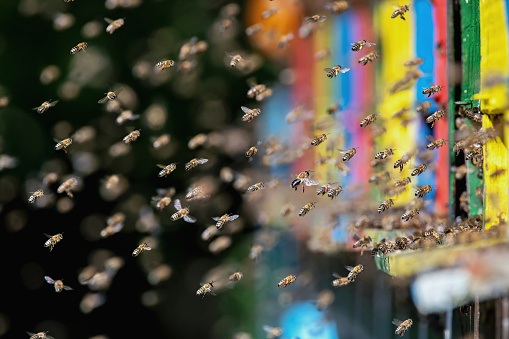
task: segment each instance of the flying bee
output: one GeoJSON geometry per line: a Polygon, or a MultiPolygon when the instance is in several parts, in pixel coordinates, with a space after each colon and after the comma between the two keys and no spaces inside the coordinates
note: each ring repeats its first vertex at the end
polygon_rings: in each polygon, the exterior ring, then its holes
{"type": "Polygon", "coordinates": [[[334,113],[338,112],[340,108],[339,104],[337,103],[327,108],[326,110],[329,115],[334,115],[334,113]]]}
{"type": "Polygon", "coordinates": [[[251,109],[244,106],[241,106],[242,111],[245,113],[243,117],[242,116],[242,121],[245,121],[250,122],[257,116],[261,113],[261,110],[259,108],[251,109]]]}
{"type": "Polygon", "coordinates": [[[296,190],[299,185],[302,184],[303,193],[304,191],[304,187],[307,186],[311,186],[320,184],[316,181],[312,180],[309,179],[310,173],[311,172],[313,172],[309,170],[299,173],[296,178],[292,182],[290,186],[296,190]]]}
{"type": "Polygon", "coordinates": [[[370,236],[364,236],[364,237],[360,239],[356,236],[355,237],[357,241],[353,244],[353,248],[356,248],[361,247],[361,255],[363,255],[364,250],[367,249],[372,240],[370,236]]]}
{"type": "Polygon", "coordinates": [[[408,319],[404,321],[398,320],[399,319],[394,319],[392,322],[393,324],[397,326],[397,328],[395,332],[395,334],[400,334],[398,335],[403,336],[405,333],[405,331],[409,330],[413,323],[412,319],[408,319]]]}
{"type": "Polygon", "coordinates": [[[212,294],[210,295],[215,295],[211,290],[211,289],[213,286],[214,281],[209,282],[211,283],[201,283],[200,285],[201,287],[197,290],[196,295],[202,295],[202,298],[208,293],[212,294]]]}
{"type": "Polygon", "coordinates": [[[421,58],[414,58],[416,59],[410,60],[404,63],[404,66],[410,67],[419,65],[423,63],[425,61],[421,58]]]}
{"type": "Polygon", "coordinates": [[[314,56],[315,61],[320,61],[330,56],[331,54],[330,50],[328,49],[326,50],[320,50],[315,53],[314,56]]]}
{"type": "Polygon", "coordinates": [[[327,3],[324,8],[330,10],[332,14],[337,15],[341,14],[346,11],[349,7],[349,5],[347,1],[340,0],[342,1],[336,1],[329,3],[327,3]]]}
{"type": "Polygon", "coordinates": [[[249,161],[252,161],[252,157],[257,154],[258,150],[258,148],[257,147],[263,142],[259,141],[258,141],[255,146],[252,146],[247,152],[246,150],[245,156],[249,158],[249,161]]]}
{"type": "Polygon", "coordinates": [[[127,121],[128,120],[135,120],[139,118],[141,116],[133,114],[132,110],[124,110],[117,116],[116,121],[116,123],[120,125],[121,125],[127,121]]]}
{"type": "Polygon", "coordinates": [[[352,282],[356,279],[358,274],[363,271],[363,264],[362,266],[361,264],[354,267],[349,266],[345,266],[346,268],[349,272],[347,279],[352,282]]]}
{"type": "Polygon", "coordinates": [[[114,91],[110,91],[106,93],[105,92],[106,96],[99,100],[98,103],[102,104],[108,101],[115,100],[117,97],[120,91],[122,91],[122,88],[120,88],[114,91]]]}
{"type": "Polygon", "coordinates": [[[243,59],[243,57],[239,54],[228,54],[231,58],[230,63],[229,63],[232,68],[237,66],[243,59]]]}
{"type": "Polygon", "coordinates": [[[375,156],[375,159],[382,159],[382,160],[393,155],[394,155],[394,149],[386,149],[382,151],[377,153],[375,156]]]}
{"type": "Polygon", "coordinates": [[[314,15],[310,17],[305,17],[305,22],[306,24],[311,23],[324,22],[327,18],[326,16],[318,15],[314,15]]]}
{"type": "Polygon", "coordinates": [[[247,192],[253,192],[259,190],[264,189],[264,182],[261,182],[257,183],[248,187],[247,192]]]}
{"type": "Polygon", "coordinates": [[[131,132],[128,135],[123,138],[123,141],[126,143],[124,144],[129,144],[136,140],[140,135],[141,135],[140,130],[135,130],[131,132]]]}
{"type": "Polygon", "coordinates": [[[403,166],[413,157],[417,154],[418,150],[414,150],[407,153],[401,158],[397,160],[394,164],[394,168],[400,168],[400,173],[403,169],[403,166]]]}
{"type": "Polygon", "coordinates": [[[42,189],[40,189],[34,192],[31,192],[31,194],[28,199],[28,202],[31,203],[35,203],[36,200],[45,195],[42,189]]]}
{"type": "Polygon", "coordinates": [[[254,24],[246,28],[245,33],[247,36],[251,36],[259,32],[263,29],[263,26],[261,24],[257,23],[258,24],[254,24]]]}
{"type": "Polygon", "coordinates": [[[405,186],[411,182],[411,178],[409,177],[405,177],[407,178],[399,179],[393,179],[396,181],[394,185],[396,187],[400,187],[405,186]]]}
{"type": "Polygon", "coordinates": [[[204,158],[199,159],[195,158],[191,160],[185,165],[185,170],[188,171],[194,168],[200,164],[204,164],[204,163],[208,162],[208,159],[202,159],[204,158]]]}
{"type": "Polygon", "coordinates": [[[88,46],[89,45],[85,42],[81,42],[70,50],[70,54],[73,55],[81,51],[85,51],[85,50],[88,46]]]}
{"type": "Polygon", "coordinates": [[[430,185],[425,185],[416,190],[415,195],[416,196],[421,198],[428,193],[432,191],[432,186],[430,185]]]}
{"type": "Polygon", "coordinates": [[[213,217],[212,219],[217,222],[216,224],[216,228],[218,229],[222,229],[226,222],[235,220],[240,216],[238,215],[234,215],[224,214],[223,216],[219,217],[213,217]]]}
{"type": "Polygon", "coordinates": [[[152,199],[155,203],[156,201],[156,207],[157,209],[162,210],[170,205],[171,201],[172,201],[171,197],[167,196],[162,197],[158,196],[152,197],[152,199]]]}
{"type": "Polygon", "coordinates": [[[60,185],[57,190],[57,193],[61,193],[66,192],[67,195],[71,198],[73,198],[73,193],[70,191],[73,190],[78,184],[78,179],[73,177],[67,180],[60,185]]]}
{"type": "Polygon", "coordinates": [[[343,161],[348,161],[356,154],[357,150],[358,147],[354,148],[353,148],[346,150],[342,150],[338,149],[339,152],[344,154],[342,158],[343,161]]]}
{"type": "Polygon", "coordinates": [[[135,257],[139,255],[143,252],[147,250],[152,250],[152,248],[148,246],[148,243],[146,242],[141,244],[132,252],[132,256],[135,257]]]}
{"type": "Polygon", "coordinates": [[[411,174],[413,176],[417,176],[421,174],[427,169],[427,165],[425,164],[421,164],[414,169],[411,174]]]}
{"type": "Polygon", "coordinates": [[[241,280],[243,278],[243,274],[240,272],[236,272],[232,274],[231,274],[228,279],[228,281],[231,281],[235,282],[241,280]]]}
{"type": "Polygon", "coordinates": [[[398,6],[394,8],[398,8],[391,14],[391,18],[393,19],[399,16],[403,20],[405,20],[404,14],[408,11],[409,11],[409,6],[407,5],[403,5],[405,6],[398,6]]]}
{"type": "MultiPolygon", "coordinates": [[[[33,333],[28,331],[26,333],[31,337],[28,339],[54,339],[54,337],[47,335],[48,331],[44,332],[33,333]]],[[[72,0],[67,0],[64,2],[68,2],[72,0]]]]}
{"type": "Polygon", "coordinates": [[[302,208],[299,213],[299,216],[304,216],[311,210],[315,207],[316,202],[311,202],[302,207],[302,208]]]}
{"type": "Polygon", "coordinates": [[[266,338],[270,339],[274,338],[278,338],[282,335],[283,331],[280,327],[272,327],[264,324],[263,329],[266,333],[267,332],[266,338]]]}
{"type": "Polygon", "coordinates": [[[292,33],[288,33],[290,34],[283,35],[280,39],[278,43],[278,48],[285,48],[289,46],[289,42],[294,39],[294,34],[292,33]]]}
{"type": "Polygon", "coordinates": [[[312,138],[311,145],[313,146],[317,146],[324,142],[326,139],[327,141],[327,133],[326,135],[325,133],[318,136],[316,136],[313,140],[312,138]]]}
{"type": "Polygon", "coordinates": [[[176,163],[172,163],[168,165],[167,166],[159,164],[157,164],[158,167],[163,169],[158,173],[159,178],[160,177],[166,177],[176,169],[176,163]]]}
{"type": "Polygon", "coordinates": [[[63,284],[62,280],[54,280],[50,277],[48,276],[44,276],[45,280],[50,284],[53,284],[55,289],[55,292],[59,293],[63,291],[61,290],[73,290],[72,288],[68,286],[63,284]]]}
{"type": "Polygon", "coordinates": [[[278,14],[277,13],[279,9],[277,6],[274,6],[268,9],[263,12],[261,17],[262,19],[266,19],[276,14],[278,14]]]}
{"type": "Polygon", "coordinates": [[[281,216],[284,217],[288,216],[291,212],[292,214],[294,210],[294,205],[290,203],[287,203],[281,208],[280,213],[281,216]]]}
{"type": "Polygon", "coordinates": [[[368,42],[365,40],[360,40],[360,41],[353,43],[351,43],[352,47],[352,51],[359,51],[363,49],[364,47],[368,47],[376,45],[375,43],[368,42]]]}
{"type": "Polygon", "coordinates": [[[57,234],[52,236],[47,234],[43,234],[50,239],[45,242],[44,247],[49,247],[51,252],[54,247],[57,243],[63,239],[63,237],[62,233],[57,234]]]}
{"type": "Polygon", "coordinates": [[[443,88],[439,85],[432,85],[431,87],[425,88],[423,89],[422,94],[428,94],[428,98],[429,97],[433,94],[438,93],[443,88]]]}
{"type": "Polygon", "coordinates": [[[364,127],[363,128],[369,125],[375,121],[378,115],[380,115],[380,113],[374,113],[376,114],[371,114],[369,115],[361,121],[360,126],[360,127],[364,127]]]}
{"type": "Polygon", "coordinates": [[[394,205],[393,199],[388,199],[384,201],[383,201],[381,205],[378,208],[378,212],[379,214],[387,210],[394,205]]]}
{"type": "Polygon", "coordinates": [[[333,185],[338,184],[336,183],[328,183],[322,186],[317,190],[316,194],[319,195],[321,194],[322,196],[329,192],[329,191],[333,185]]]}
{"type": "Polygon", "coordinates": [[[289,275],[280,281],[277,286],[280,287],[286,288],[287,286],[295,281],[297,277],[294,275],[289,275]]]}
{"type": "Polygon", "coordinates": [[[323,70],[327,73],[327,77],[331,78],[335,77],[341,73],[345,73],[349,71],[351,69],[349,68],[344,68],[340,65],[336,65],[331,68],[326,68],[323,70]]]}
{"type": "Polygon", "coordinates": [[[108,18],[104,18],[104,19],[108,24],[108,25],[106,29],[107,33],[112,34],[118,29],[124,25],[124,19],[122,18],[114,20],[108,18]]]}
{"type": "Polygon", "coordinates": [[[351,281],[346,277],[342,277],[337,273],[335,272],[332,274],[336,279],[333,280],[331,284],[334,287],[338,287],[348,285],[351,281]]]}
{"type": "Polygon", "coordinates": [[[318,299],[312,303],[316,305],[318,311],[322,311],[328,308],[333,302],[335,298],[334,294],[332,291],[328,290],[323,290],[318,294],[317,298],[318,299]]]}
{"type": "Polygon", "coordinates": [[[176,63],[172,60],[165,60],[158,62],[155,66],[155,68],[160,68],[158,69],[164,70],[164,69],[173,67],[175,64],[176,63]]]}
{"type": "Polygon", "coordinates": [[[329,191],[327,195],[332,199],[333,199],[339,195],[343,190],[343,187],[341,186],[337,186],[329,189],[329,191]]]}
{"type": "Polygon", "coordinates": [[[438,139],[431,142],[427,145],[427,149],[429,150],[433,150],[440,147],[444,146],[446,144],[446,140],[444,139],[438,139]]]}
{"type": "Polygon", "coordinates": [[[157,150],[169,144],[171,137],[169,134],[164,134],[152,140],[152,147],[157,150]]]}
{"type": "Polygon", "coordinates": [[[172,215],[171,218],[172,221],[175,221],[181,218],[183,218],[186,222],[190,223],[194,223],[198,220],[197,219],[189,215],[189,208],[187,207],[183,209],[181,205],[181,203],[179,199],[175,199],[174,207],[178,211],[172,215]]]}
{"type": "Polygon", "coordinates": [[[55,150],[64,150],[65,153],[67,153],[67,147],[72,144],[72,138],[67,138],[63,140],[62,140],[55,145],[55,150]]]}
{"type": "Polygon", "coordinates": [[[386,171],[385,172],[381,172],[373,175],[369,178],[368,182],[377,184],[381,182],[384,179],[388,180],[389,178],[390,180],[390,173],[386,171]]]}
{"type": "Polygon", "coordinates": [[[253,244],[251,248],[250,249],[249,258],[253,260],[257,260],[260,257],[261,253],[264,249],[264,248],[262,245],[258,244],[253,244]]]}
{"type": "Polygon", "coordinates": [[[267,89],[266,85],[262,84],[258,84],[254,78],[249,78],[247,81],[247,83],[250,88],[247,93],[247,97],[250,98],[255,98],[253,97],[258,96],[262,93],[267,90],[267,89]]]}
{"type": "Polygon", "coordinates": [[[413,210],[408,210],[402,215],[401,219],[407,222],[408,221],[414,217],[419,214],[419,209],[411,209],[413,210]]]}
{"type": "Polygon", "coordinates": [[[425,114],[426,114],[428,110],[431,106],[431,102],[425,102],[421,104],[416,108],[416,110],[417,112],[424,115],[425,114]]]}
{"type": "Polygon", "coordinates": [[[33,108],[33,110],[37,110],[37,113],[41,114],[45,112],[45,111],[51,107],[55,106],[59,101],[52,101],[51,100],[43,102],[40,106],[33,108]]]}
{"type": "Polygon", "coordinates": [[[380,57],[379,56],[377,53],[373,52],[361,57],[358,61],[358,63],[363,64],[364,67],[368,62],[372,62],[380,57]]]}
{"type": "Polygon", "coordinates": [[[439,110],[434,113],[426,118],[426,123],[431,123],[431,128],[435,127],[434,126],[434,123],[440,119],[440,118],[444,117],[446,113],[445,110],[439,110]]]}

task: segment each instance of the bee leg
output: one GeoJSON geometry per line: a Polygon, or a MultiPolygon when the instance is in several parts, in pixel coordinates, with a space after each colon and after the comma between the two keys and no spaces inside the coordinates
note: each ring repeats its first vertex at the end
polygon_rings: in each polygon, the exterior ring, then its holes
{"type": "Polygon", "coordinates": [[[431,95],[431,91],[428,95],[428,99],[431,95]]]}

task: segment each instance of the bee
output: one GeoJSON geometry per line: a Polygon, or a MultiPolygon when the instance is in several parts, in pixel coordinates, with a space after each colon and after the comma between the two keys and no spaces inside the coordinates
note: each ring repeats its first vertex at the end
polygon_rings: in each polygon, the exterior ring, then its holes
{"type": "Polygon", "coordinates": [[[426,123],[431,123],[431,128],[435,127],[434,126],[434,123],[440,119],[440,118],[444,117],[446,113],[445,110],[439,110],[434,113],[426,118],[426,123]]]}
{"type": "Polygon", "coordinates": [[[265,325],[264,324],[263,329],[266,333],[267,332],[266,338],[277,338],[281,336],[283,332],[283,330],[279,327],[273,327],[265,325]]]}
{"type": "Polygon", "coordinates": [[[235,282],[241,280],[243,278],[243,274],[240,272],[237,272],[233,273],[233,274],[229,276],[228,281],[232,281],[235,282]]]}
{"type": "Polygon", "coordinates": [[[206,134],[202,133],[200,133],[191,138],[188,143],[188,148],[192,150],[195,149],[200,146],[205,144],[208,140],[208,136],[206,134]]]}
{"type": "Polygon", "coordinates": [[[61,233],[57,234],[52,236],[47,234],[43,234],[50,239],[45,242],[44,247],[49,247],[50,251],[51,252],[54,247],[57,243],[63,239],[63,234],[61,233]]]}
{"type": "Polygon", "coordinates": [[[342,1],[344,0],[340,1],[336,1],[329,3],[328,2],[325,6],[326,9],[330,10],[332,14],[337,15],[341,14],[346,11],[349,7],[349,5],[347,1],[342,1]]]}
{"type": "Polygon", "coordinates": [[[311,186],[320,184],[316,181],[312,180],[309,179],[310,173],[311,172],[313,172],[309,170],[299,173],[296,178],[292,182],[290,186],[296,190],[299,185],[302,184],[303,193],[304,191],[304,187],[307,186],[311,186]]]}
{"type": "Polygon", "coordinates": [[[407,153],[401,158],[397,160],[394,164],[394,168],[400,168],[400,173],[403,169],[403,166],[414,156],[416,155],[418,151],[416,150],[414,150],[407,153]]]}
{"type": "Polygon", "coordinates": [[[212,219],[217,222],[216,224],[216,228],[218,229],[222,229],[226,222],[235,220],[240,216],[238,215],[234,215],[224,214],[223,216],[219,217],[213,217],[212,219]]]}
{"type": "Polygon", "coordinates": [[[132,256],[135,257],[139,255],[146,250],[152,250],[152,248],[148,246],[148,243],[146,242],[141,244],[132,252],[132,256]]]}
{"type": "Polygon", "coordinates": [[[59,293],[63,291],[61,290],[73,290],[72,288],[68,286],[63,284],[62,280],[54,280],[50,277],[48,276],[44,276],[45,280],[50,284],[53,284],[55,289],[55,292],[59,293]]]}
{"type": "Polygon", "coordinates": [[[378,115],[380,115],[380,113],[374,113],[376,114],[371,114],[369,115],[361,121],[360,126],[360,127],[364,127],[363,128],[369,125],[375,121],[378,115]]]}
{"type": "Polygon", "coordinates": [[[289,123],[310,119],[313,117],[313,112],[309,110],[308,111],[304,105],[298,105],[289,112],[286,116],[286,122],[289,123]]]}
{"type": "Polygon", "coordinates": [[[122,213],[116,213],[107,220],[108,225],[103,229],[102,229],[100,233],[103,238],[106,238],[115,234],[116,233],[120,232],[123,228],[125,219],[125,215],[122,213]]]}
{"type": "Polygon", "coordinates": [[[333,280],[331,284],[334,287],[339,287],[347,285],[351,282],[347,277],[342,277],[337,273],[335,272],[332,274],[336,279],[333,280]]]}
{"type": "Polygon", "coordinates": [[[311,210],[315,207],[316,202],[311,202],[302,207],[302,208],[299,213],[299,216],[304,216],[311,210]]]}
{"type": "Polygon", "coordinates": [[[326,16],[318,15],[314,15],[310,17],[305,17],[305,22],[306,24],[311,23],[324,22],[327,18],[326,16]]]}
{"type": "Polygon", "coordinates": [[[175,221],[181,218],[183,218],[186,222],[190,223],[194,223],[198,220],[197,219],[191,216],[189,216],[189,208],[187,207],[184,209],[182,209],[181,203],[179,199],[175,199],[174,207],[178,211],[172,215],[171,218],[172,221],[175,221]]]}
{"type": "Polygon", "coordinates": [[[37,113],[41,114],[51,107],[55,106],[59,101],[51,101],[51,99],[48,101],[43,102],[40,106],[33,108],[33,110],[37,110],[37,113]]]}
{"type": "Polygon", "coordinates": [[[250,249],[249,258],[253,260],[257,260],[260,257],[261,253],[264,249],[262,245],[258,244],[254,244],[250,249]]]}
{"type": "Polygon", "coordinates": [[[328,183],[322,186],[317,190],[316,194],[319,195],[321,194],[322,196],[329,192],[329,191],[333,185],[338,184],[336,183],[328,183]]]}
{"type": "Polygon", "coordinates": [[[419,214],[419,209],[411,209],[413,210],[408,210],[402,215],[401,219],[407,222],[408,221],[414,217],[418,214],[419,214]]]}
{"type": "Polygon", "coordinates": [[[294,275],[289,275],[280,281],[277,286],[280,287],[286,288],[287,286],[295,281],[297,277],[294,275]]]}
{"type": "Polygon", "coordinates": [[[318,311],[322,311],[329,307],[333,302],[335,298],[334,293],[329,290],[323,290],[318,294],[317,301],[313,302],[316,306],[318,311]]]}
{"type": "Polygon", "coordinates": [[[124,25],[124,19],[122,18],[115,20],[113,20],[108,18],[104,18],[104,19],[108,24],[106,31],[107,33],[112,34],[118,29],[124,25]]]}
{"type": "Polygon", "coordinates": [[[158,62],[155,66],[155,68],[160,68],[158,69],[164,70],[164,69],[173,67],[175,64],[176,63],[172,60],[165,60],[158,62]]]}
{"type": "Polygon", "coordinates": [[[368,182],[378,184],[381,180],[386,179],[386,180],[390,179],[390,173],[386,171],[385,172],[381,172],[373,175],[369,178],[368,182]]]}
{"type": "Polygon", "coordinates": [[[200,164],[204,164],[204,163],[208,162],[208,159],[202,159],[204,158],[199,159],[195,158],[191,160],[185,165],[185,170],[188,171],[194,168],[200,164]]]}
{"type": "Polygon", "coordinates": [[[316,136],[313,140],[312,138],[311,145],[313,146],[317,146],[324,142],[326,139],[327,141],[327,133],[326,135],[325,133],[318,136],[316,136]]]}
{"type": "Polygon", "coordinates": [[[396,187],[400,187],[405,186],[411,182],[411,178],[409,177],[405,177],[407,178],[399,179],[393,179],[396,181],[394,186],[396,187]]]}
{"type": "Polygon", "coordinates": [[[426,114],[428,110],[431,106],[431,102],[425,102],[421,104],[416,108],[416,110],[417,112],[424,115],[425,114],[426,114]]]}
{"type": "Polygon", "coordinates": [[[360,239],[356,236],[355,237],[357,241],[353,244],[353,248],[356,248],[361,247],[361,254],[362,256],[365,249],[366,249],[371,242],[372,240],[370,236],[364,236],[364,237],[360,239]]]}
{"type": "Polygon", "coordinates": [[[410,67],[415,66],[422,64],[423,64],[424,60],[421,58],[416,58],[412,60],[410,60],[404,63],[404,66],[410,67]]]}
{"type": "Polygon", "coordinates": [[[283,35],[280,39],[278,43],[278,48],[284,48],[288,47],[290,41],[293,40],[294,36],[294,34],[292,33],[288,33],[290,34],[283,35]]]}
{"type": "Polygon", "coordinates": [[[60,185],[57,190],[57,193],[61,193],[66,192],[67,195],[71,198],[73,198],[73,193],[70,191],[73,190],[78,184],[78,179],[73,177],[67,180],[60,185]]]}
{"type": "Polygon", "coordinates": [[[106,101],[111,101],[116,99],[120,91],[122,91],[122,88],[120,88],[114,91],[110,91],[106,93],[105,92],[106,96],[99,100],[98,103],[102,104],[103,103],[108,102],[106,101]]]}
{"type": "Polygon", "coordinates": [[[257,148],[261,143],[261,141],[258,141],[256,145],[251,147],[245,154],[245,156],[249,158],[249,161],[252,161],[252,157],[257,154],[258,150],[258,148],[257,148]]]}
{"type": "Polygon", "coordinates": [[[427,145],[427,149],[430,150],[435,150],[433,149],[438,148],[444,146],[446,144],[446,140],[444,139],[438,139],[436,140],[431,142],[427,145]]]}
{"type": "Polygon", "coordinates": [[[247,192],[252,192],[263,189],[265,188],[264,183],[265,182],[260,182],[258,183],[257,183],[248,187],[247,192]]]}
{"type": "Polygon", "coordinates": [[[330,196],[331,200],[338,196],[343,190],[343,187],[341,186],[337,186],[329,189],[328,196],[329,198],[330,196]]]}
{"type": "Polygon", "coordinates": [[[208,293],[212,294],[210,295],[215,295],[211,290],[211,289],[213,286],[214,281],[209,282],[211,283],[201,283],[200,285],[201,287],[197,290],[196,295],[202,295],[202,298],[208,293]]]}
{"type": "Polygon", "coordinates": [[[152,147],[157,150],[169,144],[171,137],[169,134],[164,134],[154,139],[153,140],[152,147]]]}
{"type": "Polygon", "coordinates": [[[67,153],[67,147],[72,144],[72,138],[69,138],[62,140],[55,145],[55,150],[64,150],[65,153],[67,153]]]}
{"type": "Polygon", "coordinates": [[[247,97],[250,98],[255,98],[253,97],[258,96],[262,93],[268,89],[265,84],[258,84],[254,78],[249,78],[247,81],[248,84],[250,88],[247,93],[247,97]]]}
{"type": "Polygon", "coordinates": [[[443,88],[439,85],[432,85],[431,87],[425,88],[423,89],[422,94],[428,94],[428,98],[429,97],[433,94],[438,93],[443,88]]]}
{"type": "Polygon", "coordinates": [[[382,159],[380,160],[386,159],[386,158],[391,156],[394,155],[394,149],[386,149],[382,151],[377,153],[375,156],[375,159],[382,159]]]}
{"type": "Polygon", "coordinates": [[[427,169],[427,165],[426,164],[422,164],[418,166],[411,172],[411,176],[417,176],[421,174],[427,169]]]}
{"type": "Polygon", "coordinates": [[[245,113],[243,117],[242,116],[242,121],[245,121],[250,122],[257,116],[261,113],[261,110],[259,108],[251,109],[244,106],[241,106],[242,111],[245,113]]]}
{"type": "Polygon", "coordinates": [[[294,205],[290,203],[287,203],[281,208],[280,213],[281,216],[284,217],[288,216],[291,212],[292,214],[294,210],[294,205]]]}
{"type": "Polygon", "coordinates": [[[376,45],[375,43],[368,42],[365,40],[360,40],[360,41],[353,43],[351,43],[352,47],[352,51],[359,51],[363,49],[364,47],[368,47],[376,45]]]}
{"type": "Polygon", "coordinates": [[[403,336],[405,333],[412,325],[413,324],[412,319],[408,319],[404,321],[401,321],[397,319],[395,319],[391,322],[398,327],[397,328],[395,332],[395,334],[400,334],[398,335],[403,336]]]}
{"type": "Polygon", "coordinates": [[[159,178],[160,177],[166,177],[176,169],[176,163],[172,163],[168,165],[167,166],[159,164],[157,164],[158,167],[163,169],[158,173],[159,178]]]}
{"type": "Polygon", "coordinates": [[[278,14],[277,13],[279,9],[277,6],[274,6],[268,9],[263,12],[261,17],[262,19],[266,19],[276,14],[278,14]]]}
{"type": "Polygon", "coordinates": [[[416,196],[421,198],[428,193],[432,191],[432,186],[430,185],[425,185],[416,190],[415,195],[416,196]]]}
{"type": "MultiPolygon", "coordinates": [[[[44,332],[40,332],[36,333],[28,332],[29,331],[25,332],[31,337],[28,339],[54,339],[54,337],[47,335],[48,331],[44,332]]],[[[74,0],[66,0],[66,2],[72,1],[74,0]]]]}
{"type": "Polygon", "coordinates": [[[474,158],[475,156],[480,155],[482,156],[483,152],[483,148],[481,144],[477,143],[474,143],[472,146],[471,151],[470,151],[465,154],[465,158],[466,160],[470,160],[474,158]]]}
{"type": "Polygon", "coordinates": [[[349,266],[345,266],[349,273],[347,277],[348,280],[352,282],[356,279],[358,274],[363,271],[363,265],[358,265],[354,267],[349,266]]]}
{"type": "Polygon", "coordinates": [[[391,14],[391,18],[393,19],[399,16],[403,20],[405,20],[404,13],[405,13],[410,10],[408,5],[403,5],[405,6],[400,6],[396,7],[397,9],[391,14]]]}
{"type": "Polygon", "coordinates": [[[124,110],[117,116],[116,121],[116,123],[120,125],[121,125],[128,120],[132,120],[131,121],[139,118],[141,116],[137,115],[134,115],[132,111],[130,110],[124,110]]]}
{"type": "Polygon", "coordinates": [[[200,199],[205,199],[210,197],[210,196],[209,192],[204,189],[203,186],[198,186],[193,188],[189,188],[189,190],[185,197],[186,200],[189,201],[200,199]]]}
{"type": "Polygon", "coordinates": [[[258,23],[250,26],[246,28],[245,33],[247,36],[251,36],[261,31],[263,27],[262,25],[258,23]]]}
{"type": "Polygon", "coordinates": [[[320,50],[315,53],[314,56],[315,61],[320,61],[330,56],[331,54],[330,50],[328,49],[326,50],[320,50]]]}
{"type": "Polygon", "coordinates": [[[201,239],[205,241],[207,241],[211,239],[212,237],[216,235],[218,231],[214,224],[208,227],[201,233],[201,239]]]}
{"type": "Polygon", "coordinates": [[[379,214],[387,210],[394,205],[394,203],[393,199],[388,199],[384,201],[383,201],[381,205],[378,208],[378,212],[379,214]]]}
{"type": "Polygon", "coordinates": [[[89,45],[85,42],[81,42],[70,50],[70,54],[73,55],[81,51],[85,51],[85,50],[88,46],[89,45]]]}
{"type": "Polygon", "coordinates": [[[35,203],[36,200],[45,195],[42,189],[40,189],[34,192],[31,192],[31,194],[28,199],[28,202],[31,203],[35,203]]]}
{"type": "Polygon", "coordinates": [[[363,64],[364,67],[368,62],[372,62],[380,57],[379,56],[377,53],[373,52],[361,57],[358,61],[358,63],[363,64]]]}
{"type": "Polygon", "coordinates": [[[349,68],[344,68],[340,65],[336,65],[331,68],[326,68],[323,70],[327,73],[327,77],[331,78],[335,77],[341,73],[345,73],[349,71],[351,69],[349,68]]]}
{"type": "Polygon", "coordinates": [[[152,199],[155,203],[156,201],[156,208],[160,210],[162,210],[170,205],[171,201],[172,201],[171,197],[167,196],[162,197],[158,196],[154,197],[152,197],[152,199]]]}
{"type": "Polygon", "coordinates": [[[338,112],[340,108],[339,104],[337,103],[327,108],[326,110],[329,115],[334,115],[334,113],[338,112]]]}
{"type": "Polygon", "coordinates": [[[128,135],[123,138],[123,141],[126,143],[124,144],[129,144],[136,140],[140,135],[141,135],[140,130],[135,130],[131,132],[128,135]]]}
{"type": "Polygon", "coordinates": [[[239,54],[227,54],[231,57],[230,64],[230,65],[232,68],[237,66],[243,59],[241,55],[239,54]]]}

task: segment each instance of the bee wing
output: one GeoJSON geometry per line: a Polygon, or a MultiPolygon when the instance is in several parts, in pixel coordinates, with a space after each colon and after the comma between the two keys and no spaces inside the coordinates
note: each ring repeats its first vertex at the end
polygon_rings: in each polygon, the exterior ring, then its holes
{"type": "Polygon", "coordinates": [[[267,325],[264,325],[263,328],[264,331],[269,332],[273,331],[274,329],[275,328],[267,325]]]}
{"type": "Polygon", "coordinates": [[[328,18],[325,16],[320,16],[318,20],[319,22],[323,22],[328,18]]]}
{"type": "Polygon", "coordinates": [[[44,276],[44,279],[48,282],[46,283],[52,284],[56,283],[55,282],[52,278],[48,276],[44,276]]]}
{"type": "Polygon", "coordinates": [[[244,106],[241,106],[242,111],[245,113],[248,113],[252,110],[244,106]]]}
{"type": "Polygon", "coordinates": [[[179,199],[175,199],[174,206],[179,212],[182,208],[181,203],[179,199]]]}
{"type": "Polygon", "coordinates": [[[218,221],[222,218],[218,217],[213,217],[212,219],[215,221],[218,221]]]}
{"type": "Polygon", "coordinates": [[[396,325],[397,326],[401,325],[403,322],[403,321],[397,319],[393,319],[392,324],[396,325]]]}
{"type": "Polygon", "coordinates": [[[328,73],[329,72],[333,70],[332,68],[324,68],[324,71],[328,73]]]}
{"type": "Polygon", "coordinates": [[[209,161],[207,160],[209,159],[199,159],[197,160],[198,164],[203,164],[209,161]]]}
{"type": "Polygon", "coordinates": [[[235,220],[240,216],[238,215],[233,215],[228,217],[230,218],[227,220],[231,221],[235,220]]]}
{"type": "Polygon", "coordinates": [[[351,68],[343,68],[339,70],[339,72],[344,73],[348,72],[350,69],[351,68]]]}
{"type": "Polygon", "coordinates": [[[152,248],[148,246],[147,246],[143,249],[148,251],[152,250],[152,248]]]}
{"type": "Polygon", "coordinates": [[[366,45],[366,47],[375,46],[376,44],[377,43],[373,43],[367,42],[366,45]]]}
{"type": "Polygon", "coordinates": [[[108,100],[108,96],[105,96],[105,97],[99,100],[98,103],[102,103],[100,104],[107,102],[108,100]]]}
{"type": "Polygon", "coordinates": [[[435,142],[436,140],[433,136],[429,135],[427,135],[426,138],[431,142],[435,142]]]}
{"type": "Polygon", "coordinates": [[[156,166],[160,168],[166,168],[166,166],[161,164],[157,164],[156,166]]]}
{"type": "Polygon", "coordinates": [[[303,180],[303,183],[307,186],[319,185],[319,182],[314,180],[311,180],[307,178],[303,180]]]}
{"type": "Polygon", "coordinates": [[[348,271],[352,271],[354,268],[355,267],[349,266],[345,266],[345,267],[348,271]]]}
{"type": "Polygon", "coordinates": [[[332,274],[334,277],[340,279],[338,278],[343,278],[336,272],[332,273],[332,274]]]}
{"type": "Polygon", "coordinates": [[[197,219],[191,216],[185,215],[183,218],[186,222],[190,223],[194,223],[198,220],[197,219]]]}
{"type": "Polygon", "coordinates": [[[65,290],[72,290],[74,289],[66,285],[63,285],[62,289],[63,288],[65,290]]]}
{"type": "MultiPolygon", "coordinates": [[[[52,236],[45,233],[43,233],[46,237],[51,238],[52,238],[52,236]]],[[[34,193],[36,192],[31,192],[34,193]]]]}
{"type": "Polygon", "coordinates": [[[118,95],[123,89],[124,88],[120,88],[114,91],[115,95],[118,95]]]}
{"type": "Polygon", "coordinates": [[[315,19],[312,17],[305,17],[305,23],[308,24],[306,23],[311,23],[315,22],[315,19]]]}
{"type": "Polygon", "coordinates": [[[109,18],[106,18],[105,16],[104,20],[109,24],[111,24],[115,21],[109,18]]]}

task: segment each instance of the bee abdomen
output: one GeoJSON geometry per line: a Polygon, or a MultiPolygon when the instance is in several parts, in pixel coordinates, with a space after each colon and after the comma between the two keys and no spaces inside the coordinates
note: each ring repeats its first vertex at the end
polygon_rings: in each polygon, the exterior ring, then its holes
{"type": "Polygon", "coordinates": [[[178,213],[174,213],[171,217],[171,220],[174,221],[180,219],[182,216],[180,212],[176,212],[178,213]]]}
{"type": "Polygon", "coordinates": [[[301,179],[296,179],[292,181],[291,186],[293,188],[296,190],[297,190],[297,186],[302,183],[301,179]]]}

